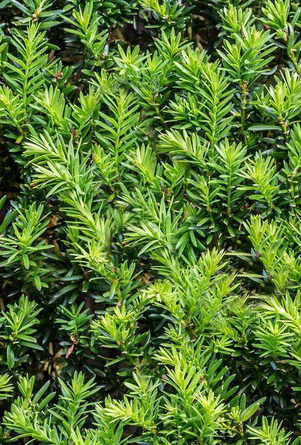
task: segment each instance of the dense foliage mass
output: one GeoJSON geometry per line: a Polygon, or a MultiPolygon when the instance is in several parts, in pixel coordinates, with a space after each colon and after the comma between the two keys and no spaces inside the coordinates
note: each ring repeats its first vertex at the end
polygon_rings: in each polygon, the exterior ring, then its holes
{"type": "Polygon", "coordinates": [[[0,32],[1,211],[0,228],[1,315],[0,320],[0,443],[74,445],[156,444],[161,445],[212,444],[296,445],[300,443],[301,365],[301,209],[300,205],[301,171],[301,13],[297,2],[286,0],[181,0],[1,0],[1,23],[0,32]]]}

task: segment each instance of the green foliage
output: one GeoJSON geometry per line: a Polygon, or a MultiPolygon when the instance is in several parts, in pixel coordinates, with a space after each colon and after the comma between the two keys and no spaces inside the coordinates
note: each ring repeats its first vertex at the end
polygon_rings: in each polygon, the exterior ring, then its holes
{"type": "Polygon", "coordinates": [[[248,1],[71,0],[2,0],[0,4],[2,22],[0,36],[0,120],[1,142],[0,165],[0,381],[1,443],[72,445],[131,445],[245,444],[292,445],[300,444],[301,364],[301,198],[301,118],[300,7],[290,0],[248,1]]]}

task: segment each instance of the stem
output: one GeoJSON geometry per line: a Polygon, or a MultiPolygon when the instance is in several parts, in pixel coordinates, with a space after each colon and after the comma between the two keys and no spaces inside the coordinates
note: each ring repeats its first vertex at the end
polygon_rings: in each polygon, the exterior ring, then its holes
{"type": "Polygon", "coordinates": [[[284,138],[286,142],[289,140],[289,133],[288,122],[283,120],[282,116],[279,116],[279,122],[281,126],[283,132],[284,138]]]}
{"type": "Polygon", "coordinates": [[[242,93],[241,94],[241,130],[242,134],[244,133],[246,121],[246,117],[247,101],[249,92],[248,87],[248,81],[246,81],[241,84],[242,93]]]}
{"type": "Polygon", "coordinates": [[[295,56],[295,55],[292,50],[289,52],[289,56],[291,60],[298,75],[301,76],[301,69],[295,56]]]}
{"type": "MultiPolygon", "coordinates": [[[[291,60],[298,75],[301,76],[301,69],[296,58],[293,50],[287,48],[288,50],[288,55],[291,60]]],[[[286,30],[285,35],[283,38],[284,43],[287,45],[288,45],[288,40],[289,34],[287,26],[286,25],[286,30]]]]}

